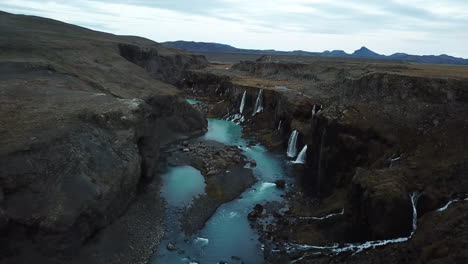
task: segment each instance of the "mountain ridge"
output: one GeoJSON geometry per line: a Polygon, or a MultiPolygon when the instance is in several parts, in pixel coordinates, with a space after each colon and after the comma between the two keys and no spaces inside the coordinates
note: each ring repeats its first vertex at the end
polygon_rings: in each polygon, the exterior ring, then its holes
{"type": "Polygon", "coordinates": [[[272,49],[265,50],[253,49],[241,49],[230,45],[212,42],[206,42],[184,41],[178,40],[180,41],[170,41],[159,43],[164,46],[170,48],[180,49],[193,52],[203,52],[214,53],[218,52],[223,53],[250,53],[259,54],[282,55],[312,56],[327,57],[357,58],[376,59],[401,60],[411,62],[426,64],[437,64],[460,65],[468,65],[468,59],[451,56],[445,54],[437,55],[414,55],[400,52],[389,55],[378,54],[364,46],[350,54],[342,50],[337,50],[318,52],[313,52],[300,50],[288,51],[280,51],[272,49]]]}

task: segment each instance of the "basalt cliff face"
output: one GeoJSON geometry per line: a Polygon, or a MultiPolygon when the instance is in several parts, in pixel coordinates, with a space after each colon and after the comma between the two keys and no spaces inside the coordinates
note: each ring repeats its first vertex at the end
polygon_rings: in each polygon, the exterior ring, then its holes
{"type": "Polygon", "coordinates": [[[179,90],[171,85],[179,81],[185,70],[203,68],[207,63],[204,57],[165,48],[154,42],[143,38],[111,35],[43,18],[16,15],[0,12],[0,19],[0,188],[0,263],[59,263],[70,262],[78,255],[88,263],[135,263],[147,261],[153,252],[154,243],[162,228],[150,219],[141,219],[138,227],[155,236],[150,244],[133,236],[143,231],[132,232],[127,220],[111,233],[105,231],[108,225],[119,225],[119,218],[127,211],[143,211],[147,214],[162,215],[162,210],[156,203],[148,209],[132,208],[133,201],[138,200],[137,194],[155,174],[160,147],[177,139],[206,132],[206,119],[181,98],[179,90]],[[85,254],[80,253],[81,248],[86,248],[85,254]],[[93,251],[93,245],[102,248],[93,251]]]}
{"type": "Polygon", "coordinates": [[[277,226],[266,232],[265,238],[278,242],[323,246],[335,243],[352,243],[409,236],[412,230],[413,212],[409,193],[416,191],[421,194],[417,204],[417,214],[424,227],[417,231],[412,239],[402,244],[387,246],[384,251],[334,257],[310,254],[306,257],[293,254],[285,258],[271,257],[269,261],[281,263],[297,259],[297,263],[308,263],[312,257],[317,263],[350,261],[355,263],[422,261],[439,261],[466,260],[466,230],[460,236],[452,229],[454,221],[466,227],[466,215],[459,213],[463,204],[442,213],[455,219],[446,224],[438,222],[438,214],[431,212],[455,197],[465,197],[468,193],[468,181],[463,172],[468,163],[466,134],[468,130],[466,116],[468,112],[468,75],[466,69],[396,64],[318,61],[313,63],[281,62],[266,56],[256,61],[223,66],[215,65],[208,70],[188,72],[183,86],[188,94],[211,103],[201,104],[198,108],[211,116],[229,118],[239,114],[241,101],[245,101],[243,111],[245,131],[254,136],[271,149],[286,151],[292,131],[297,130],[296,155],[307,144],[306,162],[294,166],[300,188],[305,194],[297,203],[294,197],[288,215],[281,217],[276,211],[277,226]],[[286,219],[328,214],[344,208],[344,214],[328,224],[317,225],[306,221],[292,223],[286,219]],[[254,109],[260,93],[263,110],[254,109]],[[434,242],[443,248],[443,253],[434,247],[434,242]],[[439,236],[439,231],[447,235],[449,239],[439,236]],[[439,230],[427,228],[439,224],[439,230]]]}

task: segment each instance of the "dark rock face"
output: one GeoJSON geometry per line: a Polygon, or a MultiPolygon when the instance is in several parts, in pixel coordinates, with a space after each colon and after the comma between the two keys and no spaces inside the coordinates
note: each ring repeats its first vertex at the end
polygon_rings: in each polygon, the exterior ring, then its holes
{"type": "Polygon", "coordinates": [[[348,207],[349,215],[352,219],[354,226],[359,228],[363,234],[368,234],[365,240],[374,240],[385,239],[408,236],[411,232],[412,214],[411,202],[408,195],[408,191],[404,189],[403,176],[398,173],[391,173],[387,171],[369,171],[359,168],[353,178],[352,187],[349,197],[350,206],[348,207]]]}
{"type": "Polygon", "coordinates": [[[256,204],[252,211],[247,216],[250,221],[254,221],[258,218],[260,217],[264,210],[263,206],[259,204],[256,204]]]}
{"type": "Polygon", "coordinates": [[[173,84],[180,82],[183,77],[186,70],[200,69],[207,66],[207,61],[203,56],[199,55],[177,54],[165,54],[164,50],[161,53],[161,48],[156,46],[143,47],[131,44],[119,44],[118,46],[120,54],[129,61],[138,65],[150,73],[155,78],[173,84]]]}
{"type": "MultiPolygon", "coordinates": [[[[109,239],[113,236],[100,237],[98,231],[115,221],[125,212],[136,196],[138,186],[154,176],[159,155],[159,147],[179,138],[201,133],[206,130],[206,119],[178,96],[179,92],[175,87],[157,80],[153,77],[169,81],[168,72],[180,66],[180,73],[185,69],[201,67],[205,59],[166,49],[151,41],[139,38],[121,37],[97,32],[55,21],[41,18],[0,13],[0,43],[2,50],[0,57],[0,130],[2,134],[0,156],[0,227],[2,231],[0,261],[6,263],[43,262],[54,263],[72,259],[90,238],[109,239]],[[125,59],[117,47],[128,44],[140,50],[151,48],[152,52],[141,55],[158,66],[155,68],[141,67],[125,59]],[[153,69],[161,74],[152,74],[153,69]],[[167,70],[163,64],[169,63],[167,70]]],[[[133,258],[141,260],[150,256],[152,250],[146,250],[143,256],[133,256],[131,251],[122,261],[134,264],[133,258]]],[[[109,263],[111,259],[88,259],[88,263],[109,263]]]]}
{"type": "MultiPolygon", "coordinates": [[[[265,56],[254,62],[243,62],[234,65],[228,70],[212,69],[188,72],[184,87],[187,93],[204,101],[198,108],[212,116],[221,117],[238,112],[242,93],[246,93],[244,112],[244,133],[257,138],[270,149],[285,151],[292,130],[298,131],[297,149],[307,145],[307,161],[294,169],[301,195],[291,195],[291,217],[300,218],[287,224],[276,221],[274,228],[264,234],[264,238],[279,244],[283,242],[323,246],[335,243],[356,243],[364,241],[407,237],[412,231],[412,208],[409,193],[418,190],[422,193],[417,206],[417,211],[420,221],[426,221],[423,233],[416,232],[408,242],[388,246],[382,251],[377,250],[351,257],[345,254],[337,258],[317,257],[317,263],[372,263],[388,254],[392,256],[386,263],[435,260],[440,255],[444,262],[453,259],[467,259],[461,251],[449,250],[449,241],[459,241],[455,234],[448,231],[453,223],[433,222],[435,218],[427,216],[453,198],[468,192],[468,182],[462,171],[466,168],[467,122],[464,117],[468,111],[466,96],[468,84],[465,68],[460,75],[457,69],[434,66],[411,66],[400,64],[387,64],[371,65],[345,61],[338,63],[317,60],[312,63],[284,62],[265,56]],[[263,112],[252,115],[254,103],[260,89],[263,89],[263,112]],[[451,237],[443,238],[426,226],[437,225],[451,237]],[[430,243],[441,244],[444,249],[439,252],[430,243]],[[326,216],[332,213],[336,216],[320,220],[320,216],[326,216]],[[276,86],[285,82],[286,89],[276,86]],[[417,251],[424,249],[425,253],[421,255],[417,251]],[[344,207],[344,213],[336,215],[344,207]],[[449,251],[457,257],[449,257],[449,251]]],[[[254,209],[249,218],[257,223],[259,215],[254,209]]],[[[298,259],[304,255],[298,252],[287,258],[298,259]]],[[[297,263],[309,263],[311,256],[297,263]]],[[[461,224],[460,216],[453,215],[461,224]]]]}
{"type": "Polygon", "coordinates": [[[283,180],[277,180],[276,182],[275,180],[276,187],[280,189],[284,189],[286,184],[285,185],[285,181],[283,180]]]}

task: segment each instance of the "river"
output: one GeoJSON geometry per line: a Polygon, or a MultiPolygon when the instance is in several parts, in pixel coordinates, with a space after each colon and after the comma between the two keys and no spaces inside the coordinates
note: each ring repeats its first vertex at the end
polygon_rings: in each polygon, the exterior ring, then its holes
{"type": "Polygon", "coordinates": [[[256,204],[271,201],[282,201],[281,194],[285,192],[275,187],[274,181],[282,179],[288,183],[292,181],[289,171],[289,166],[284,155],[269,152],[259,144],[250,145],[248,140],[242,138],[242,127],[232,122],[215,119],[208,119],[208,132],[202,137],[206,140],[213,140],[228,145],[237,145],[250,160],[255,160],[257,165],[253,168],[253,172],[258,181],[255,185],[248,189],[237,199],[221,205],[199,233],[188,237],[181,230],[178,221],[179,214],[184,205],[190,204],[190,199],[203,192],[204,185],[203,178],[198,170],[188,166],[170,168],[162,177],[163,182],[162,195],[168,203],[168,209],[166,215],[167,231],[165,239],[158,249],[151,263],[158,264],[199,263],[254,263],[259,264],[264,263],[263,256],[263,248],[258,239],[258,235],[250,226],[247,215],[256,204]],[[174,243],[179,250],[171,251],[167,249],[168,243],[174,243]]]}

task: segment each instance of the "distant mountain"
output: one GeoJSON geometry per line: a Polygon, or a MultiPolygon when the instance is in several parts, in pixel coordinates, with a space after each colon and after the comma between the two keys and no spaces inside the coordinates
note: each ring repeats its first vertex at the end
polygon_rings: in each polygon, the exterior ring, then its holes
{"type": "Polygon", "coordinates": [[[216,43],[196,42],[190,41],[192,42],[186,41],[176,41],[174,42],[165,42],[163,45],[167,47],[179,49],[186,50],[194,52],[211,52],[232,53],[230,52],[236,53],[240,50],[236,48],[229,45],[216,43]]]}
{"type": "Polygon", "coordinates": [[[174,41],[172,42],[165,42],[161,43],[163,46],[195,52],[235,53],[263,54],[280,55],[314,56],[333,57],[360,58],[373,59],[386,59],[401,60],[410,62],[430,64],[468,65],[468,59],[459,58],[442,54],[444,55],[425,55],[421,56],[417,55],[412,55],[404,53],[398,53],[388,56],[379,54],[365,47],[362,47],[351,54],[349,54],[342,50],[338,50],[319,52],[311,52],[299,50],[291,51],[262,50],[250,49],[241,49],[225,44],[201,42],[185,41],[174,41]]]}
{"type": "Polygon", "coordinates": [[[382,55],[381,55],[372,51],[365,47],[361,47],[361,48],[355,51],[355,52],[351,55],[355,57],[368,58],[382,58],[386,56],[382,55]]]}

